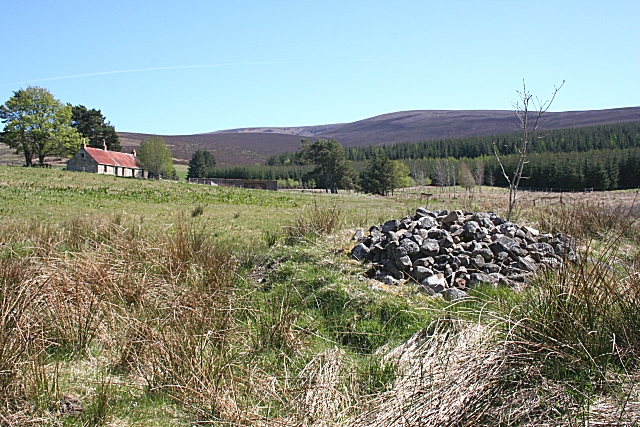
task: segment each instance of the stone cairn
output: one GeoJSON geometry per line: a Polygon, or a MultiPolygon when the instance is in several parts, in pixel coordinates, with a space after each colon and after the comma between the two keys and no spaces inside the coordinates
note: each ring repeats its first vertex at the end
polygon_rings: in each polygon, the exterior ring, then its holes
{"type": "Polygon", "coordinates": [[[570,236],[562,234],[542,234],[536,229],[507,222],[493,213],[437,210],[430,211],[419,207],[414,216],[386,222],[380,226],[372,226],[366,236],[363,230],[358,230],[353,238],[359,242],[350,252],[358,260],[372,263],[367,276],[389,285],[396,285],[409,278],[417,284],[419,290],[430,295],[442,294],[446,299],[455,299],[466,296],[466,290],[481,283],[519,288],[540,269],[557,269],[562,267],[565,260],[575,261],[575,240],[570,236]]]}

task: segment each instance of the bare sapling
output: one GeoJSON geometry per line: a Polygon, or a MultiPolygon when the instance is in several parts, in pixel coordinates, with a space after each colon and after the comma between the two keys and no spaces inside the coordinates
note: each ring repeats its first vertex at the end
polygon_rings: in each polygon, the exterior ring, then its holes
{"type": "Polygon", "coordinates": [[[479,192],[482,192],[482,185],[484,184],[485,178],[485,171],[484,162],[482,161],[478,161],[475,165],[473,172],[473,178],[475,182],[479,189],[479,192]]]}
{"type": "Polygon", "coordinates": [[[438,160],[434,166],[434,184],[440,188],[441,194],[444,190],[444,186],[448,185],[448,179],[447,174],[448,168],[442,160],[438,160]]]}
{"type": "Polygon", "coordinates": [[[528,163],[526,159],[531,143],[537,138],[543,138],[537,134],[541,118],[543,114],[547,112],[553,102],[558,91],[561,89],[565,82],[564,79],[560,86],[555,87],[550,98],[542,103],[536,96],[535,100],[531,93],[527,91],[524,79],[522,92],[518,91],[519,99],[513,106],[517,116],[520,122],[519,126],[521,130],[521,141],[517,149],[518,162],[515,170],[510,176],[506,171],[499,155],[495,140],[494,143],[494,154],[500,166],[503,175],[509,185],[509,203],[507,217],[507,221],[510,221],[512,213],[518,199],[518,190],[521,180],[528,177],[523,177],[524,167],[528,163]]]}

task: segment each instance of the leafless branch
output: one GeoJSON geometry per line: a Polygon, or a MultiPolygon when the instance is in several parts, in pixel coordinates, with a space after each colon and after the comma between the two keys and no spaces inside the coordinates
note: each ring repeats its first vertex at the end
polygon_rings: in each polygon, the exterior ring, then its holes
{"type": "Polygon", "coordinates": [[[517,91],[520,100],[512,104],[519,121],[522,133],[520,146],[515,148],[519,156],[516,168],[512,176],[507,173],[499,156],[495,141],[494,144],[494,153],[501,169],[502,173],[509,185],[509,205],[508,209],[507,220],[510,220],[513,209],[517,201],[518,190],[521,179],[528,179],[523,174],[524,168],[527,163],[526,157],[528,153],[530,142],[536,138],[536,133],[540,124],[540,120],[543,114],[548,111],[558,92],[564,84],[564,79],[560,86],[555,86],[550,99],[543,102],[538,98],[534,98],[532,94],[527,91],[525,83],[523,79],[523,87],[522,91],[517,91]],[[535,113],[535,119],[531,118],[532,113],[535,113]],[[533,110],[529,109],[531,104],[534,108],[533,110]]]}

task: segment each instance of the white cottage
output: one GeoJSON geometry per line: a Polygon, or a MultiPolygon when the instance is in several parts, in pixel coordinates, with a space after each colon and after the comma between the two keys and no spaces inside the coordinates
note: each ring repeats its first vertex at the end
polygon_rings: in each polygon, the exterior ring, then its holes
{"type": "Polygon", "coordinates": [[[116,176],[146,178],[147,174],[138,161],[135,150],[134,149],[133,154],[112,151],[108,151],[105,143],[102,149],[88,147],[83,143],[81,149],[67,162],[67,170],[72,171],[77,171],[111,175],[116,176]]]}

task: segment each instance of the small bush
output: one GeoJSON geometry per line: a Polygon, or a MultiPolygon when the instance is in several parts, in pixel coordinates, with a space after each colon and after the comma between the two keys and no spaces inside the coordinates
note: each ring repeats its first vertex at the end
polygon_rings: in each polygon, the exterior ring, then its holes
{"type": "Polygon", "coordinates": [[[199,204],[193,208],[191,212],[191,217],[194,218],[200,216],[204,213],[204,206],[203,204],[199,204]]]}

